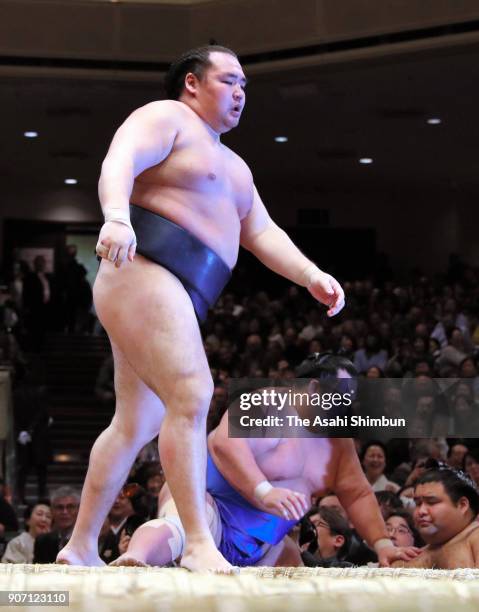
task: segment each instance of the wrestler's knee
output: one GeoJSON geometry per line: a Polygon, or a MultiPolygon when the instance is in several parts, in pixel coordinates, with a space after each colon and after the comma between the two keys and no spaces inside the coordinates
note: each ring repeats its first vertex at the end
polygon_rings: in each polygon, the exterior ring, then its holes
{"type": "Polygon", "coordinates": [[[177,386],[168,403],[175,413],[190,419],[202,419],[206,418],[214,389],[214,385],[209,370],[205,373],[198,373],[185,377],[177,386]]]}

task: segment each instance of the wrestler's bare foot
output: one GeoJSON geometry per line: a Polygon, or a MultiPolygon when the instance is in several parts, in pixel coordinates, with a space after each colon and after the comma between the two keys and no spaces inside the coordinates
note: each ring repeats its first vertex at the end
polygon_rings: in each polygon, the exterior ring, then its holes
{"type": "Polygon", "coordinates": [[[138,567],[151,567],[147,563],[137,558],[133,555],[127,552],[123,554],[115,560],[110,563],[109,566],[117,566],[138,567]]]}
{"type": "Polygon", "coordinates": [[[201,541],[203,542],[187,546],[181,559],[180,566],[193,572],[206,572],[220,574],[225,574],[229,575],[238,573],[237,568],[228,563],[215,546],[208,541],[201,541]]]}
{"type": "Polygon", "coordinates": [[[107,565],[100,559],[97,552],[79,550],[68,544],[58,553],[56,560],[57,564],[85,566],[98,566],[98,567],[107,565]]]}

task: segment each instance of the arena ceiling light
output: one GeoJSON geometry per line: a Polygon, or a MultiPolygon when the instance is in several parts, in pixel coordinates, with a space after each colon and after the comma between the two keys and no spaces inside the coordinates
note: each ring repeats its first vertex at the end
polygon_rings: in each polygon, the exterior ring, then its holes
{"type": "Polygon", "coordinates": [[[24,137],[29,138],[34,138],[38,137],[38,132],[34,131],[25,131],[24,133],[24,137]]]}
{"type": "Polygon", "coordinates": [[[364,157],[359,159],[359,163],[365,165],[371,164],[373,163],[373,159],[368,157],[364,157]]]}
{"type": "Polygon", "coordinates": [[[426,120],[429,125],[438,125],[442,123],[442,121],[440,118],[436,117],[433,117],[426,120]]]}
{"type": "Polygon", "coordinates": [[[280,143],[284,143],[288,142],[288,138],[285,136],[277,136],[274,138],[275,142],[280,143]]]}
{"type": "Polygon", "coordinates": [[[74,185],[78,183],[77,179],[73,178],[68,178],[63,182],[68,185],[74,185]]]}

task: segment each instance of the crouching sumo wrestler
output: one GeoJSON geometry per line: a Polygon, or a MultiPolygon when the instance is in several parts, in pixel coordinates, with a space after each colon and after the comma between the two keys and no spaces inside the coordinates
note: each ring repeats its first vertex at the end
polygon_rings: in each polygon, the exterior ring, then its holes
{"type": "MultiPolygon", "coordinates": [[[[207,490],[207,509],[210,529],[217,547],[230,563],[237,566],[257,565],[302,566],[299,550],[287,534],[310,507],[312,496],[322,496],[332,491],[336,494],[358,532],[377,553],[381,565],[386,566],[398,558],[407,561],[416,557],[419,550],[413,547],[396,548],[390,540],[375,496],[363,472],[352,440],[345,438],[228,438],[228,413],[224,414],[219,426],[208,436],[207,490]]],[[[146,523],[135,532],[126,552],[113,565],[165,565],[182,556],[185,544],[185,535],[169,490],[166,484],[160,493],[159,518],[146,523]]],[[[327,356],[315,354],[299,366],[296,376],[311,379],[310,384],[319,386],[322,377],[350,378],[355,373],[353,365],[345,358],[332,355],[327,356]]]]}

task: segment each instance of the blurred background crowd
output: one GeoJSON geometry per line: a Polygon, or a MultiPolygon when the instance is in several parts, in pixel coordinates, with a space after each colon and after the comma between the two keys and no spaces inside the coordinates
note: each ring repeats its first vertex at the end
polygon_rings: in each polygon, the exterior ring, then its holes
{"type": "MultiPolygon", "coordinates": [[[[391,537],[396,545],[421,544],[411,513],[414,506],[412,485],[425,469],[426,462],[434,458],[466,472],[479,486],[479,371],[479,271],[452,254],[448,270],[433,279],[414,269],[399,279],[386,267],[372,277],[343,282],[348,303],[340,315],[330,320],[304,289],[283,283],[270,290],[248,281],[248,270],[240,270],[211,313],[203,329],[204,344],[215,386],[208,419],[208,431],[217,426],[227,407],[229,379],[241,377],[294,379],[296,366],[311,353],[330,351],[349,357],[362,378],[396,380],[382,400],[385,414],[392,414],[401,402],[401,386],[412,380],[429,381],[440,378],[454,381],[447,410],[428,391],[419,395],[417,413],[429,425],[423,431],[418,423],[416,434],[408,439],[358,440],[356,446],[366,476],[377,495],[391,537]]],[[[44,257],[36,256],[32,266],[13,256],[13,265],[2,273],[0,301],[0,366],[11,374],[14,439],[13,480],[2,462],[3,481],[0,490],[0,534],[4,562],[53,562],[57,553],[70,536],[79,507],[80,483],[52,477],[52,466],[63,467],[51,433],[60,417],[52,415],[48,352],[52,337],[83,338],[86,343],[106,338],[92,306],[92,291],[74,245],[68,246],[64,266],[55,274],[46,273],[44,257]]],[[[164,481],[156,439],[142,450],[102,529],[98,547],[103,560],[109,563],[125,551],[133,531],[144,521],[156,517],[159,492],[164,481]]],[[[307,565],[363,563],[374,561],[375,554],[358,538],[336,496],[330,495],[314,501],[314,505],[293,534],[307,565]]],[[[114,410],[113,360],[106,350],[94,364],[95,377],[88,392],[110,416],[114,410]]],[[[89,418],[79,401],[73,409],[79,421],[89,418]]],[[[2,417],[6,430],[9,425],[4,408],[2,417]]]]}

